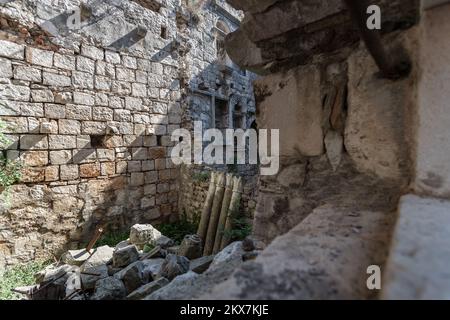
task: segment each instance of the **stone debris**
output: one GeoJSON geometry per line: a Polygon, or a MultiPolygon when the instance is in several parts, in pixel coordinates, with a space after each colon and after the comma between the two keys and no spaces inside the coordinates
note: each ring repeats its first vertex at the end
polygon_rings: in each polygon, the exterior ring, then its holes
{"type": "Polygon", "coordinates": [[[82,250],[70,250],[63,256],[62,261],[67,264],[72,265],[76,265],[80,266],[87,260],[88,260],[91,255],[89,252],[84,249],[80,249],[82,250]]]}
{"type": "Polygon", "coordinates": [[[95,249],[93,249],[93,252],[91,256],[83,263],[82,268],[83,270],[99,266],[106,264],[112,259],[113,255],[114,249],[108,246],[102,246],[95,249]]]}
{"type": "Polygon", "coordinates": [[[124,267],[138,260],[139,258],[139,254],[137,249],[135,245],[131,245],[124,247],[114,251],[113,256],[113,266],[116,267],[124,267]]]}
{"type": "MultiPolygon", "coordinates": [[[[152,243],[155,239],[156,229],[150,225],[136,225],[132,227],[135,237],[130,235],[130,239],[118,243],[115,247],[103,246],[94,249],[89,253],[84,249],[68,251],[62,255],[61,262],[50,265],[35,275],[36,284],[31,286],[16,288],[15,292],[23,294],[26,299],[39,300],[43,299],[54,300],[119,300],[162,299],[176,297],[189,298],[189,288],[196,279],[202,279],[193,289],[199,296],[202,286],[211,287],[219,279],[223,279],[231,273],[243,260],[244,250],[241,242],[232,243],[217,255],[201,256],[202,250],[202,243],[197,235],[186,235],[181,246],[171,247],[167,251],[158,245],[149,252],[145,253],[132,243],[138,238],[140,245],[148,244],[141,242],[143,238],[152,243]]],[[[159,233],[158,237],[168,243],[174,243],[173,240],[159,233]]]]}
{"type": "Polygon", "coordinates": [[[94,289],[95,285],[97,281],[108,277],[109,275],[109,271],[107,266],[105,265],[101,265],[99,266],[90,268],[83,270],[85,271],[81,273],[81,279],[82,289],[85,290],[89,290],[94,289]]]}
{"type": "Polygon", "coordinates": [[[97,282],[95,286],[95,290],[91,300],[116,300],[123,299],[126,295],[126,289],[124,283],[120,280],[113,277],[107,277],[109,278],[102,279],[97,282]]]}
{"type": "Polygon", "coordinates": [[[203,248],[202,242],[201,238],[197,235],[189,235],[185,236],[178,250],[178,254],[181,256],[185,256],[187,258],[191,260],[196,259],[202,256],[203,248]]]}
{"type": "Polygon", "coordinates": [[[212,262],[214,258],[214,256],[206,256],[191,261],[190,264],[190,271],[200,274],[204,272],[208,269],[212,262]]]}
{"type": "Polygon", "coordinates": [[[137,224],[132,226],[130,232],[130,243],[135,245],[140,248],[147,244],[152,244],[156,245],[157,240],[162,236],[161,232],[160,232],[150,224],[137,224]]]}
{"type": "Polygon", "coordinates": [[[166,285],[169,284],[169,280],[165,278],[160,278],[147,284],[139,288],[131,293],[127,296],[127,300],[140,300],[160,289],[166,285]]]}
{"type": "Polygon", "coordinates": [[[165,259],[164,263],[162,264],[160,273],[159,274],[160,277],[164,277],[170,280],[174,279],[176,277],[189,271],[189,261],[186,257],[174,255],[175,254],[169,254],[165,259]]]}
{"type": "Polygon", "coordinates": [[[144,279],[143,268],[144,266],[142,261],[138,261],[129,265],[122,270],[114,274],[114,278],[121,280],[124,284],[128,294],[130,293],[138,288],[144,284],[144,279]]]}

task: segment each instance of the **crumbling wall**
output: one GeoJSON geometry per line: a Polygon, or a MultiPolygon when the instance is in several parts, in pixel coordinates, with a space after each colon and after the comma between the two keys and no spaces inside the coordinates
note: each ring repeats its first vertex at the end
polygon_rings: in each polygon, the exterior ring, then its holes
{"type": "MultiPolygon", "coordinates": [[[[0,36],[1,79],[0,84],[0,120],[6,124],[5,134],[10,141],[4,148],[8,159],[18,159],[23,163],[22,180],[9,191],[9,201],[4,191],[0,212],[0,267],[58,253],[67,247],[76,248],[89,241],[96,226],[103,225],[108,230],[125,230],[135,223],[156,223],[179,216],[179,203],[183,198],[179,191],[181,180],[178,170],[170,160],[171,132],[182,127],[190,128],[198,112],[190,103],[193,91],[199,87],[214,94],[220,88],[225,96],[238,95],[252,102],[250,78],[237,69],[224,78],[216,62],[214,27],[220,14],[239,16],[234,9],[217,12],[217,7],[227,6],[222,0],[199,8],[187,6],[172,0],[158,1],[95,1],[86,3],[74,0],[55,3],[48,1],[10,1],[0,8],[2,29],[0,36]],[[75,13],[80,13],[79,25],[70,25],[75,13]]],[[[204,113],[210,113],[211,106],[205,105],[204,113]]]]}

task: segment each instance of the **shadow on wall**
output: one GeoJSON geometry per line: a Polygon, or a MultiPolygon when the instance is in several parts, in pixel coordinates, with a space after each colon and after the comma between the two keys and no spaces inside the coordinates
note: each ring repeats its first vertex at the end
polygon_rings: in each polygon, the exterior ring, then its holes
{"type": "MultiPolygon", "coordinates": [[[[215,99],[226,102],[228,114],[233,119],[233,109],[240,101],[250,116],[247,121],[240,124],[246,129],[250,121],[254,122],[253,101],[249,93],[251,89],[241,71],[222,69],[214,62],[191,77],[180,98],[175,101],[162,97],[162,101],[155,101],[165,112],[155,115],[153,124],[149,124],[149,114],[140,113],[137,122],[128,111],[125,116],[134,122],[134,134],[129,134],[126,127],[129,123],[113,121],[99,121],[101,128],[84,127],[82,136],[80,129],[62,134],[53,131],[52,126],[69,120],[63,119],[33,118],[37,124],[33,130],[15,130],[7,120],[14,117],[2,117],[8,124],[6,134],[14,135],[19,138],[6,148],[9,159],[20,159],[27,163],[23,170],[23,183],[11,187],[11,202],[0,205],[0,235],[0,266],[37,259],[47,258],[49,253],[58,255],[68,248],[77,248],[86,244],[93,236],[100,225],[110,231],[124,231],[136,223],[158,223],[176,219],[179,214],[179,190],[181,182],[178,168],[170,161],[170,151],[173,144],[170,134],[179,127],[185,111],[183,126],[189,128],[193,121],[210,117],[205,129],[215,126],[216,122],[214,113],[215,99]],[[199,95],[209,101],[200,111],[193,107],[192,101],[199,95]],[[180,105],[189,109],[184,111],[180,105]],[[67,137],[75,137],[73,141],[67,137]],[[44,127],[48,132],[42,131],[44,127]]],[[[183,82],[181,69],[167,90],[169,95],[183,82]]],[[[162,59],[170,55],[166,50],[174,45],[169,45],[151,59],[162,59]]],[[[66,104],[59,104],[59,108],[66,108],[66,104]]],[[[251,174],[258,173],[252,169],[251,174]]]]}

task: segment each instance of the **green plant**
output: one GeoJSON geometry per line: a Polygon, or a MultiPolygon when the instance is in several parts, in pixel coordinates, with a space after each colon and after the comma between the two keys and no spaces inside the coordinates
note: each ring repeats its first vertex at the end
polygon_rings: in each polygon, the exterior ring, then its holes
{"type": "Polygon", "coordinates": [[[51,263],[49,262],[31,262],[29,263],[15,266],[6,270],[0,274],[0,300],[13,300],[22,298],[20,295],[11,291],[11,290],[17,287],[24,286],[33,285],[35,282],[34,278],[34,274],[38,272],[51,263]]]}
{"type": "Polygon", "coordinates": [[[243,216],[242,217],[236,218],[233,219],[233,227],[229,234],[229,238],[230,237],[232,241],[238,241],[243,240],[252,233],[252,226],[247,217],[243,216]]]}
{"type": "Polygon", "coordinates": [[[210,179],[210,173],[208,172],[201,172],[197,173],[193,173],[192,175],[192,179],[195,181],[202,182],[208,182],[210,179]]]}
{"type": "Polygon", "coordinates": [[[3,131],[6,125],[0,121],[0,193],[4,190],[6,191],[4,195],[5,203],[9,203],[9,187],[15,183],[20,181],[21,177],[22,165],[21,161],[15,160],[11,160],[7,158],[5,148],[11,141],[5,137],[3,131]]]}
{"type": "Polygon", "coordinates": [[[174,243],[180,244],[183,239],[186,235],[196,234],[197,232],[199,221],[199,215],[195,213],[192,219],[188,219],[187,215],[183,214],[179,220],[175,222],[171,223],[166,223],[160,224],[157,228],[162,234],[170,238],[176,242],[174,243]]]}
{"type": "Polygon", "coordinates": [[[107,245],[111,247],[115,247],[119,242],[126,240],[129,238],[129,232],[115,231],[114,231],[103,234],[97,242],[95,246],[96,247],[107,245]]]}
{"type": "Polygon", "coordinates": [[[156,247],[152,244],[145,244],[143,250],[144,253],[147,253],[154,249],[156,247]]]}
{"type": "Polygon", "coordinates": [[[248,217],[244,213],[239,210],[239,205],[231,210],[232,228],[230,231],[224,231],[224,235],[225,235],[231,239],[231,241],[239,241],[244,239],[251,234],[252,230],[252,225],[249,221],[248,217]]]}

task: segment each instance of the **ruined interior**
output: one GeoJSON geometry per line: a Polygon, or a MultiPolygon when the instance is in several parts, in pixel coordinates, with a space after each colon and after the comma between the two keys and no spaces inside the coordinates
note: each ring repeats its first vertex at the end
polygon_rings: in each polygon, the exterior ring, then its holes
{"type": "Polygon", "coordinates": [[[450,74],[450,0],[305,1],[301,0],[167,0],[57,1],[9,0],[0,2],[0,167],[0,271],[39,261],[49,261],[31,282],[12,287],[13,298],[68,300],[181,300],[388,299],[450,299],[449,247],[450,231],[450,157],[448,101],[450,91],[446,87],[450,74]],[[238,151],[251,158],[252,142],[240,149],[231,143],[233,163],[177,163],[172,156],[177,143],[193,141],[192,158],[208,149],[208,141],[195,142],[200,125],[200,137],[211,128],[225,136],[227,129],[279,129],[279,169],[275,175],[261,174],[267,163],[237,163],[238,151]],[[380,29],[368,29],[369,4],[381,9],[380,29]],[[179,241],[165,232],[182,224],[194,227],[193,233],[182,233],[179,241]],[[111,244],[98,245],[107,235],[125,233],[126,237],[111,244]],[[369,285],[372,267],[381,272],[381,279],[369,285]],[[191,136],[174,140],[174,133],[184,129],[191,136]]]}

